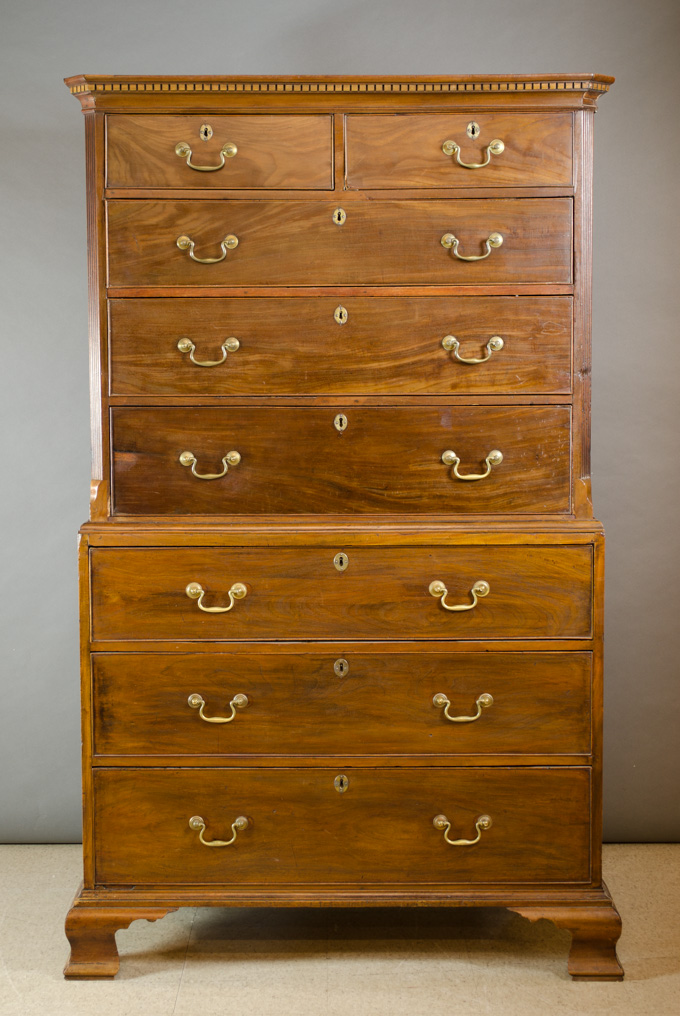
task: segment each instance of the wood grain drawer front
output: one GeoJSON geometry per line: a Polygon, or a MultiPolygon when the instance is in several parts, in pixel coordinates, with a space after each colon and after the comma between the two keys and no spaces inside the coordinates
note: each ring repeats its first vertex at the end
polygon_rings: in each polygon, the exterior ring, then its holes
{"type": "Polygon", "coordinates": [[[347,184],[350,189],[568,186],[572,186],[572,121],[570,113],[532,114],[482,113],[478,114],[354,115],[347,116],[347,184]],[[488,147],[494,139],[504,142],[501,154],[489,153],[488,147]],[[450,140],[460,149],[447,155],[441,147],[450,140]],[[484,163],[488,156],[488,164],[474,169],[459,165],[484,163]]]}
{"type": "Polygon", "coordinates": [[[570,511],[570,408],[565,406],[357,408],[340,406],[324,408],[119,408],[112,411],[114,513],[173,515],[419,513],[425,514],[501,512],[519,514],[570,511]],[[198,478],[223,472],[223,459],[230,451],[238,451],[241,460],[216,480],[198,478]],[[441,460],[444,452],[453,451],[461,462],[450,466],[441,460]],[[502,452],[502,462],[489,465],[486,458],[493,450],[502,452]],[[187,466],[179,460],[184,452],[190,452],[196,461],[187,466]],[[347,423],[344,430],[335,429],[339,415],[347,423]],[[457,478],[469,475],[485,477],[471,481],[457,478]]]}
{"type": "Polygon", "coordinates": [[[111,393],[124,395],[248,395],[325,394],[565,394],[571,391],[571,297],[351,297],[340,293],[335,297],[293,298],[203,298],[114,299],[109,303],[111,393]],[[448,336],[458,339],[458,348],[446,350],[441,342],[448,336]],[[230,351],[223,346],[229,338],[238,340],[238,349],[230,351]],[[488,348],[495,337],[502,340],[502,349],[488,348]],[[487,359],[484,363],[461,363],[460,359],[487,359]],[[181,340],[188,340],[194,348],[178,349],[181,340]],[[208,370],[200,364],[222,360],[208,370]]]}
{"type": "Polygon", "coordinates": [[[333,185],[332,118],[324,115],[206,115],[109,115],[107,119],[107,185],[112,188],[193,188],[202,190],[223,189],[331,189],[333,185]],[[204,141],[200,130],[207,126],[213,133],[204,141]],[[188,148],[177,155],[175,147],[183,142],[188,148]],[[206,170],[193,170],[192,166],[217,168],[206,170]],[[225,145],[230,145],[223,156],[222,151],[225,145]]]}
{"type": "Polygon", "coordinates": [[[319,647],[306,653],[159,654],[103,653],[93,654],[94,748],[95,755],[340,755],[587,754],[590,750],[591,653],[365,653],[348,648],[340,658],[319,647]],[[451,717],[480,716],[469,722],[453,722],[445,716],[445,708],[451,717]],[[435,705],[434,697],[444,693],[451,705],[435,705]],[[234,718],[228,723],[207,722],[198,712],[209,718],[234,718]],[[199,695],[205,705],[189,705],[190,696],[199,695]],[[492,697],[491,705],[477,705],[483,695],[492,697]],[[247,704],[229,704],[238,696],[246,696],[247,704]]]}
{"type": "Polygon", "coordinates": [[[344,225],[336,225],[333,212],[341,203],[341,194],[329,200],[195,200],[179,201],[115,200],[108,202],[109,285],[113,287],[271,285],[483,284],[488,283],[571,283],[572,273],[572,199],[394,200],[351,202],[344,225]],[[462,261],[441,245],[442,236],[451,233],[460,241],[459,252],[466,257],[484,254],[486,240],[494,232],[501,233],[504,243],[481,261],[462,261]],[[179,250],[176,240],[183,235],[195,242],[195,257],[222,258],[218,263],[202,264],[191,259],[189,250],[179,250]],[[238,238],[238,247],[220,249],[227,235],[238,238]]]}
{"type": "Polygon", "coordinates": [[[354,547],[349,549],[339,544],[336,550],[350,559],[344,572],[334,566],[335,549],[326,547],[256,548],[103,548],[91,550],[92,628],[94,640],[158,640],[397,639],[466,639],[589,638],[592,626],[592,546],[354,547]],[[491,591],[470,610],[452,613],[428,589],[434,580],[446,584],[448,605],[471,604],[473,586],[480,581],[488,582],[491,591]],[[187,584],[198,582],[205,592],[203,607],[228,607],[229,591],[235,582],[247,587],[246,597],[235,601],[229,613],[206,613],[186,593],[187,584]]]}
{"type": "Polygon", "coordinates": [[[225,770],[221,769],[99,769],[94,772],[96,882],[125,884],[206,883],[258,884],[312,883],[471,883],[586,882],[590,876],[590,770],[586,768],[446,768],[382,770],[344,769],[225,770]],[[450,846],[432,820],[442,813],[451,822],[450,838],[474,839],[478,816],[489,815],[493,823],[473,846],[450,846]],[[195,815],[205,820],[204,839],[229,841],[235,819],[242,816],[249,822],[229,847],[207,849],[188,822],[195,815]],[[337,793],[333,781],[341,773],[350,781],[345,793],[337,793]]]}

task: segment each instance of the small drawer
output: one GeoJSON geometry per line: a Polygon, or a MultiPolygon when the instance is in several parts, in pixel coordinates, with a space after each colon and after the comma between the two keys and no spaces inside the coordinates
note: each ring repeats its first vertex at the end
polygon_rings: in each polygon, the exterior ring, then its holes
{"type": "Polygon", "coordinates": [[[203,190],[224,189],[331,189],[333,185],[332,122],[330,116],[268,115],[204,115],[108,115],[107,120],[107,185],[111,188],[175,188],[203,190]]]}
{"type": "Polygon", "coordinates": [[[97,883],[134,884],[209,884],[250,885],[391,883],[412,885],[566,883],[590,880],[591,771],[584,767],[369,769],[346,767],[334,769],[95,769],[94,774],[95,875],[97,883]],[[445,839],[478,840],[468,845],[450,845],[445,839]],[[200,840],[208,841],[234,842],[209,849],[200,840]]]}
{"type": "Polygon", "coordinates": [[[592,546],[575,546],[343,547],[340,541],[337,549],[313,546],[228,548],[99,548],[91,550],[92,633],[94,640],[198,640],[438,639],[589,638],[592,630],[592,546]],[[470,609],[452,611],[446,606],[462,606],[470,609]]]}
{"type": "Polygon", "coordinates": [[[571,409],[567,406],[361,407],[337,405],[331,408],[117,408],[112,411],[113,512],[122,515],[154,514],[161,515],[379,514],[506,513],[512,514],[565,513],[570,510],[570,439],[571,409]]]}
{"type": "Polygon", "coordinates": [[[351,115],[347,117],[347,186],[351,189],[498,187],[572,187],[572,119],[570,113],[530,113],[514,114],[481,112],[459,114],[351,115]]]}
{"type": "Polygon", "coordinates": [[[94,754],[98,756],[169,755],[271,756],[444,755],[587,755],[591,748],[591,654],[582,652],[404,653],[395,645],[378,654],[350,646],[339,655],[319,646],[295,654],[267,651],[187,654],[93,653],[94,754]]]}
{"type": "Polygon", "coordinates": [[[352,201],[344,211],[347,217],[340,225],[336,220],[343,196],[339,194],[332,200],[185,200],[181,201],[117,200],[108,201],[108,258],[110,287],[201,287],[294,285],[319,286],[409,284],[572,283],[572,202],[571,198],[352,201]]]}
{"type": "Polygon", "coordinates": [[[356,297],[339,294],[333,297],[261,298],[176,298],[112,299],[109,304],[111,394],[148,395],[475,394],[566,394],[571,392],[571,297],[356,297]]]}

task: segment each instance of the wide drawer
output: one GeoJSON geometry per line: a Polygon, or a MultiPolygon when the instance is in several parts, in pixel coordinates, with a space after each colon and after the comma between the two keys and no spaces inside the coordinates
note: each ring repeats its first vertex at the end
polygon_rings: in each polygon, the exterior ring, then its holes
{"type": "Polygon", "coordinates": [[[110,385],[112,394],[133,395],[423,394],[557,394],[571,391],[571,297],[356,297],[339,294],[335,297],[293,298],[200,298],[113,299],[109,304],[110,385]],[[447,349],[441,345],[446,336],[458,339],[458,346],[447,349]]]}
{"type": "Polygon", "coordinates": [[[481,112],[477,114],[351,115],[347,117],[347,186],[351,189],[410,188],[572,186],[572,122],[570,113],[532,113],[514,114],[481,112]],[[495,141],[502,141],[502,151],[498,151],[500,146],[488,147],[495,141]]]}
{"type": "Polygon", "coordinates": [[[107,119],[107,183],[109,187],[175,187],[207,190],[216,188],[253,189],[329,189],[333,187],[332,166],[332,121],[329,116],[269,115],[208,115],[109,115],[107,119]]]}
{"type": "Polygon", "coordinates": [[[100,548],[91,550],[92,635],[95,640],[247,640],[385,639],[589,638],[592,626],[592,546],[351,547],[338,546],[336,551],[325,547],[173,548],[100,548]],[[473,587],[482,580],[490,586],[487,596],[472,594],[473,587]],[[194,582],[203,588],[203,598],[192,597],[185,590],[194,582]],[[476,606],[464,611],[448,611],[443,604],[468,606],[476,600],[476,606]],[[431,594],[431,583],[441,582],[449,590],[443,601],[437,586],[431,594]],[[229,592],[237,582],[246,587],[242,599],[229,592]],[[227,607],[234,604],[228,612],[206,613],[204,607],[227,607]]]}
{"type": "Polygon", "coordinates": [[[390,284],[571,283],[572,273],[572,199],[394,200],[348,202],[345,224],[337,225],[333,214],[343,198],[339,195],[331,200],[199,200],[177,201],[119,200],[108,201],[108,241],[109,285],[113,287],[158,286],[303,285],[373,285],[390,284]],[[465,257],[491,253],[482,260],[461,261],[440,242],[447,233],[459,239],[459,253],[465,257]],[[191,249],[179,249],[176,241],[184,236],[194,243],[194,257],[220,260],[206,265],[191,259],[191,249]],[[502,235],[502,246],[494,248],[485,243],[493,232],[502,235]],[[232,250],[223,243],[231,235],[239,241],[232,250]]]}
{"type": "Polygon", "coordinates": [[[590,879],[590,843],[591,777],[589,768],[447,768],[384,770],[346,769],[251,770],[245,769],[99,769],[94,771],[95,878],[98,883],[137,884],[196,883],[262,884],[311,883],[480,883],[585,882],[590,879]],[[248,820],[231,845],[208,849],[198,839],[229,841],[233,835],[232,825],[240,816],[248,820]],[[474,839],[480,817],[490,816],[491,827],[482,829],[478,842],[468,846],[450,846],[445,839],[474,839]],[[442,814],[451,823],[448,831],[434,826],[434,819],[442,814]],[[345,792],[335,790],[335,779],[342,774],[348,782],[345,792]]]}
{"type": "Polygon", "coordinates": [[[303,756],[511,754],[589,754],[592,655],[584,652],[467,653],[399,652],[370,653],[351,647],[339,655],[312,648],[292,654],[266,651],[187,654],[93,653],[93,746],[95,755],[284,755],[303,756]],[[449,704],[434,699],[444,695],[449,704]]]}
{"type": "Polygon", "coordinates": [[[423,514],[500,512],[517,514],[562,513],[570,510],[570,436],[571,410],[569,406],[435,407],[337,407],[320,408],[117,408],[112,411],[113,504],[115,513],[173,515],[417,513],[423,514]],[[223,458],[236,451],[241,460],[230,465],[223,458]],[[454,452],[459,462],[442,461],[445,452],[454,452]],[[501,451],[502,462],[490,454],[501,451]]]}

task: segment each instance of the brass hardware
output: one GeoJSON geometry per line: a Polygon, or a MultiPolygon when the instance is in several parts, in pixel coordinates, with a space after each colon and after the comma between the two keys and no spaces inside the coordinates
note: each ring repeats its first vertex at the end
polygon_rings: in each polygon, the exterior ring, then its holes
{"type": "Polygon", "coordinates": [[[348,420],[346,415],[342,413],[336,415],[334,419],[334,427],[338,432],[342,432],[346,429],[348,424],[348,420]]]}
{"type": "Polygon", "coordinates": [[[481,255],[465,256],[458,253],[459,241],[452,233],[447,233],[442,236],[440,241],[442,246],[447,249],[451,249],[453,255],[457,258],[464,261],[475,261],[484,259],[490,255],[492,248],[497,248],[501,246],[503,242],[503,238],[501,234],[497,232],[492,232],[484,243],[487,251],[481,255]]]}
{"type": "Polygon", "coordinates": [[[503,339],[499,336],[493,336],[486,344],[486,356],[479,358],[465,358],[459,355],[460,342],[454,335],[447,335],[442,340],[441,344],[444,349],[452,352],[456,360],[464,364],[480,364],[486,362],[490,357],[492,352],[501,350],[504,345],[503,339]]]}
{"type": "Polygon", "coordinates": [[[502,464],[503,456],[501,450],[495,449],[488,453],[485,460],[487,468],[485,472],[481,474],[471,474],[463,475],[458,472],[458,466],[460,463],[460,458],[452,450],[447,450],[441,455],[441,460],[445,465],[453,467],[452,471],[454,476],[459,480],[466,481],[476,481],[484,479],[490,475],[492,467],[502,464]]]}
{"type": "Polygon", "coordinates": [[[343,572],[347,569],[349,562],[349,558],[347,554],[343,552],[340,552],[335,555],[333,559],[333,563],[335,567],[339,572],[343,572]]]}
{"type": "Polygon", "coordinates": [[[334,787],[338,793],[345,793],[349,786],[349,780],[347,776],[343,774],[337,776],[334,780],[334,787]]]}
{"type": "MultiPolygon", "coordinates": [[[[237,147],[232,143],[225,143],[220,152],[220,161],[217,165],[211,166],[200,166],[191,162],[191,158],[193,153],[190,145],[185,142],[179,142],[175,147],[175,154],[179,157],[186,160],[186,165],[193,170],[203,172],[210,172],[217,171],[224,167],[226,158],[233,158],[237,153],[237,147]]],[[[202,140],[207,141],[212,134],[209,125],[206,125],[210,131],[210,135],[205,136],[201,133],[202,140]]]]}
{"type": "Polygon", "coordinates": [[[209,840],[204,839],[204,833],[207,825],[201,816],[192,816],[189,821],[189,825],[192,830],[199,832],[199,840],[205,847],[223,847],[228,846],[234,843],[237,837],[238,832],[245,830],[249,824],[248,819],[244,816],[237,817],[231,826],[232,834],[231,839],[226,841],[218,840],[209,840]]]}
{"type": "Polygon", "coordinates": [[[179,461],[183,466],[187,467],[191,466],[191,471],[194,476],[202,480],[214,480],[222,477],[226,475],[230,466],[235,466],[239,464],[241,460],[241,456],[238,451],[232,450],[222,458],[223,468],[222,472],[215,474],[201,474],[197,473],[195,467],[197,463],[197,459],[191,451],[185,451],[180,454],[179,461]]]}
{"type": "Polygon", "coordinates": [[[440,599],[441,604],[446,610],[456,612],[472,610],[477,605],[479,597],[486,597],[490,591],[490,585],[484,580],[480,580],[475,583],[470,591],[473,601],[471,604],[448,605],[445,601],[448,591],[443,582],[439,580],[435,580],[429,584],[429,591],[432,596],[440,599]]]}
{"type": "Polygon", "coordinates": [[[210,124],[202,124],[199,130],[199,135],[202,141],[207,142],[213,135],[213,130],[210,124]]]}
{"type": "Polygon", "coordinates": [[[176,244],[179,249],[183,251],[188,250],[190,258],[198,263],[205,264],[211,264],[218,263],[224,260],[227,255],[227,251],[238,246],[239,240],[235,235],[229,234],[223,240],[220,245],[222,250],[222,255],[217,258],[199,258],[194,254],[195,242],[189,237],[183,234],[177,238],[176,244]]]}
{"type": "Polygon", "coordinates": [[[345,307],[339,305],[334,312],[334,318],[337,323],[341,325],[346,323],[348,319],[348,313],[345,307]]]}
{"type": "Polygon", "coordinates": [[[467,124],[466,133],[469,138],[474,139],[478,137],[481,133],[481,129],[476,121],[472,121],[467,124]]]}
{"type": "Polygon", "coordinates": [[[192,582],[187,585],[185,591],[187,596],[192,599],[197,599],[199,609],[205,612],[216,613],[228,612],[233,608],[235,601],[245,598],[247,594],[247,587],[242,583],[234,583],[228,591],[229,601],[229,606],[225,607],[209,607],[203,606],[203,598],[206,592],[198,582],[192,582]]]}
{"type": "MultiPolygon", "coordinates": [[[[486,157],[484,162],[478,163],[467,163],[462,161],[460,157],[461,148],[454,140],[446,140],[442,145],[442,150],[445,155],[450,156],[454,156],[458,165],[467,169],[478,169],[486,167],[490,162],[492,155],[498,156],[503,153],[505,147],[503,141],[499,139],[493,139],[486,148],[486,157]]],[[[468,136],[473,137],[476,135],[469,134],[469,128],[473,125],[468,125],[468,136]]]]}
{"type": "Polygon", "coordinates": [[[193,693],[188,698],[188,705],[194,709],[199,709],[199,715],[201,719],[208,723],[223,724],[232,722],[236,714],[236,709],[243,709],[247,707],[249,703],[247,696],[240,693],[234,696],[229,704],[231,709],[231,715],[227,717],[207,717],[204,713],[204,709],[206,705],[205,701],[199,693],[193,693]]]}
{"type": "Polygon", "coordinates": [[[481,716],[482,710],[490,707],[493,703],[493,698],[489,693],[484,693],[479,696],[476,701],[477,711],[475,715],[467,716],[453,716],[449,714],[450,701],[444,693],[437,693],[433,698],[433,705],[438,708],[444,708],[444,716],[450,721],[456,723],[467,723],[476,721],[481,716]]]}
{"type": "Polygon", "coordinates": [[[348,675],[349,669],[349,664],[347,660],[343,658],[340,658],[335,661],[333,669],[335,674],[339,677],[344,677],[348,675]]]}
{"type": "Polygon", "coordinates": [[[346,220],[346,211],[342,208],[339,207],[334,210],[332,218],[334,223],[338,225],[342,225],[346,220]]]}
{"type": "Polygon", "coordinates": [[[449,845],[456,846],[467,846],[476,844],[480,841],[482,832],[491,828],[492,824],[492,820],[490,816],[485,814],[479,816],[476,820],[475,824],[477,835],[474,839],[469,840],[465,839],[451,840],[448,835],[451,824],[446,816],[439,814],[433,820],[433,824],[436,829],[444,831],[444,839],[449,845]]]}
{"type": "Polygon", "coordinates": [[[200,367],[212,367],[220,365],[225,362],[228,352],[234,352],[238,350],[240,346],[238,338],[232,337],[225,339],[221,346],[223,353],[221,360],[207,361],[199,361],[194,358],[195,345],[188,337],[182,337],[177,344],[177,348],[183,353],[190,353],[189,358],[191,362],[200,367]]]}

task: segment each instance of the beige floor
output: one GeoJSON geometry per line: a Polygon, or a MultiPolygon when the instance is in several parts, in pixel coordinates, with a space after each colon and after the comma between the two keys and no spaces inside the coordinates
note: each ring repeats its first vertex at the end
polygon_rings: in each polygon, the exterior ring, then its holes
{"type": "Polygon", "coordinates": [[[116,980],[103,982],[65,982],[61,974],[68,950],[62,922],[79,878],[80,854],[78,846],[0,846],[0,1016],[295,1016],[580,1016],[680,1016],[680,845],[610,846],[605,849],[605,875],[625,923],[618,953],[626,969],[625,983],[572,983],[565,972],[569,937],[544,920],[534,925],[506,911],[462,910],[403,911],[183,909],[153,924],[141,920],[117,935],[122,964],[116,980]]]}

